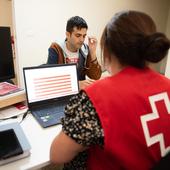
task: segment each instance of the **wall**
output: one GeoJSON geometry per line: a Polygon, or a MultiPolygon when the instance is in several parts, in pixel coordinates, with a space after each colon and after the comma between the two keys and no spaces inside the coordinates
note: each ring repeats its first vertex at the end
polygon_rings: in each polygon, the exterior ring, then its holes
{"type": "MultiPolygon", "coordinates": [[[[108,20],[118,11],[128,9],[133,9],[137,10],[144,11],[153,17],[158,27],[158,30],[165,32],[166,30],[166,23],[168,16],[168,12],[170,1],[168,0],[103,0],[84,0],[64,0],[60,1],[54,0],[13,0],[13,12],[15,27],[16,37],[15,35],[16,41],[18,65],[18,74],[20,78],[19,84],[23,85],[22,71],[22,67],[26,66],[39,65],[45,63],[47,59],[48,48],[51,42],[57,40],[62,41],[65,36],[65,27],[67,19],[74,15],[78,15],[83,17],[87,22],[89,26],[88,34],[96,36],[99,40],[103,29],[108,20]]],[[[100,56],[100,52],[99,47],[97,51],[98,56],[100,56]]],[[[160,70],[160,64],[155,68],[160,70]]]]}
{"type": "MultiPolygon", "coordinates": [[[[166,75],[169,79],[170,77],[170,49],[167,57],[166,68],[165,73],[165,77],[166,75]]],[[[167,31],[166,32],[170,40],[170,8],[169,10],[169,15],[167,25],[167,31]]]]}
{"type": "Polygon", "coordinates": [[[10,0],[0,0],[0,25],[3,26],[10,26],[12,29],[12,4],[10,0]]]}

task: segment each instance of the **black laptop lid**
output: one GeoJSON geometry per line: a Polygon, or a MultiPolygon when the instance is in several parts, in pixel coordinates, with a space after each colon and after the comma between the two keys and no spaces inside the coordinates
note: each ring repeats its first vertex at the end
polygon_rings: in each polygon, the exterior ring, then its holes
{"type": "Polygon", "coordinates": [[[51,65],[46,65],[34,67],[24,67],[23,70],[24,79],[28,106],[29,108],[33,106],[48,102],[53,100],[55,101],[62,98],[76,94],[79,92],[78,80],[77,75],[77,68],[76,64],[53,64],[51,65]]]}

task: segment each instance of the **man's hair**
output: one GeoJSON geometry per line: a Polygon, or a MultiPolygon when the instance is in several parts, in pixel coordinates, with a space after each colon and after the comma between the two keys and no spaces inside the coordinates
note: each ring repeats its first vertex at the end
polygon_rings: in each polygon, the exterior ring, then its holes
{"type": "Polygon", "coordinates": [[[84,28],[88,29],[88,26],[86,22],[83,18],[78,16],[73,16],[75,17],[71,17],[67,22],[66,29],[66,31],[72,33],[74,27],[78,28],[76,29],[80,29],[84,28]]]}

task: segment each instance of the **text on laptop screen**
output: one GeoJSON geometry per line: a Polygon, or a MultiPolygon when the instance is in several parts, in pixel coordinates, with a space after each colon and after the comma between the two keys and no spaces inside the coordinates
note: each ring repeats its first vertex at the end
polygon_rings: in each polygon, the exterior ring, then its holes
{"type": "Polygon", "coordinates": [[[70,95],[77,94],[79,90],[78,88],[77,73],[76,65],[72,64],[74,65],[64,65],[60,66],[54,65],[56,66],[39,67],[27,69],[24,70],[25,77],[25,81],[28,98],[28,102],[31,103],[38,101],[41,101],[70,95]]]}

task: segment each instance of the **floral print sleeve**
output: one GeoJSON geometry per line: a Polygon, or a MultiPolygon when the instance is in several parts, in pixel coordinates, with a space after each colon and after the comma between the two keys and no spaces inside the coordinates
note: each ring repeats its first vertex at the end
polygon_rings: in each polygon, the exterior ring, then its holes
{"type": "Polygon", "coordinates": [[[94,108],[92,103],[86,93],[82,91],[78,94],[71,98],[68,104],[65,109],[65,117],[61,119],[62,125],[62,131],[73,139],[78,143],[84,145],[84,146],[97,145],[103,146],[104,140],[103,141],[104,136],[100,121],[96,112],[95,108],[94,108]]]}
{"type": "MultiPolygon", "coordinates": [[[[94,107],[88,96],[87,96],[85,92],[82,91],[78,94],[71,98],[68,104],[65,109],[65,117],[61,120],[62,124],[62,128],[63,132],[69,136],[78,143],[85,146],[96,145],[98,145],[102,147],[104,143],[104,134],[98,116],[94,107]]],[[[84,152],[79,153],[72,161],[66,164],[64,164],[63,170],[87,170],[86,166],[88,155],[87,151],[82,151],[84,152]]]]}

